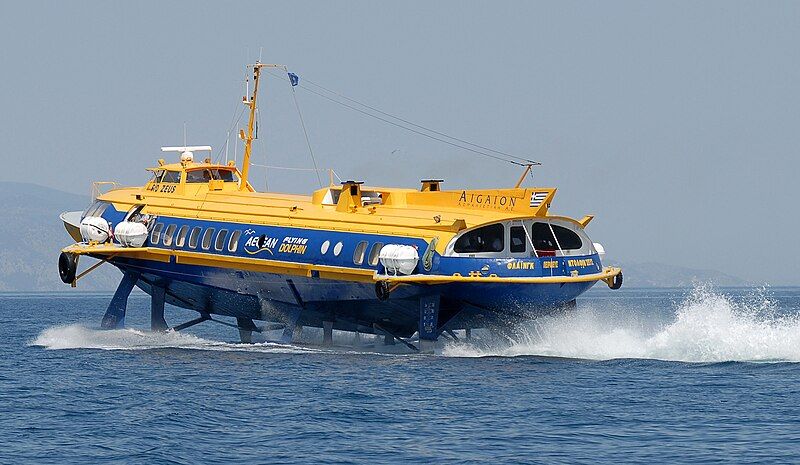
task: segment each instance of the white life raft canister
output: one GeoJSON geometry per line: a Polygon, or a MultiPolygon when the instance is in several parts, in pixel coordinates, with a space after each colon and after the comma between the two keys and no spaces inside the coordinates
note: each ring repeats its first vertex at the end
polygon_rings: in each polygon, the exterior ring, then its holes
{"type": "Polygon", "coordinates": [[[125,221],[117,224],[114,234],[117,241],[124,247],[142,247],[148,236],[148,229],[143,223],[135,222],[129,222],[125,221]]]}
{"type": "Polygon", "coordinates": [[[110,238],[110,226],[108,222],[101,217],[91,216],[87,216],[80,222],[80,231],[82,239],[86,242],[93,242],[104,243],[110,238]]]}
{"type": "Polygon", "coordinates": [[[408,275],[414,272],[417,266],[419,259],[418,251],[415,247],[407,245],[393,244],[386,244],[381,250],[379,256],[381,264],[385,267],[387,274],[401,274],[408,275]]]}

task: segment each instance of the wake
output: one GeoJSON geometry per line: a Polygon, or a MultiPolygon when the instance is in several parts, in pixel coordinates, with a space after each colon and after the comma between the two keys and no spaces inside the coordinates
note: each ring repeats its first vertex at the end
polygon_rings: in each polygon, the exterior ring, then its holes
{"type": "MultiPolygon", "coordinates": [[[[518,328],[510,335],[500,338],[476,337],[475,344],[444,342],[436,352],[445,357],[499,357],[539,356],[602,360],[626,358],[709,363],[732,361],[763,362],[800,362],[800,313],[785,314],[763,291],[739,298],[733,298],[704,287],[695,288],[683,301],[673,304],[667,317],[658,309],[634,309],[602,303],[581,303],[576,311],[566,315],[543,318],[518,328]]],[[[101,330],[78,325],[67,325],[47,328],[28,344],[49,349],[146,350],[168,348],[211,351],[233,351],[281,354],[303,353],[399,355],[409,355],[402,346],[352,345],[352,336],[341,336],[339,341],[346,344],[329,347],[268,342],[245,344],[209,340],[186,333],[157,333],[135,329],[101,330]]]]}
{"type": "Polygon", "coordinates": [[[652,318],[620,308],[579,307],[577,311],[568,315],[544,318],[520,328],[506,340],[481,348],[459,345],[449,345],[442,351],[445,355],[466,357],[535,355],[600,360],[625,358],[648,359],[688,362],[720,362],[733,361],[778,362],[783,361],[800,362],[800,314],[782,315],[776,304],[761,292],[737,300],[704,287],[698,287],[681,303],[675,305],[673,318],[664,323],[654,325],[652,318]]]}
{"type": "Polygon", "coordinates": [[[317,352],[312,348],[268,342],[252,344],[241,344],[209,340],[186,333],[172,332],[165,333],[145,331],[130,328],[114,330],[105,330],[93,329],[77,324],[47,328],[28,344],[54,350],[69,349],[135,350],[170,349],[181,349],[215,351],[243,351],[273,353],[306,353],[317,352]]]}

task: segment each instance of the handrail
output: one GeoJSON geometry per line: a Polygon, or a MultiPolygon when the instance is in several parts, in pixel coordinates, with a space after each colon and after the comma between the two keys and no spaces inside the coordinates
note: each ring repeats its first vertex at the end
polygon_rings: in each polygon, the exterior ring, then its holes
{"type": "Polygon", "coordinates": [[[110,191],[119,188],[123,186],[115,181],[96,181],[92,183],[91,194],[91,198],[93,203],[97,198],[97,197],[110,191]],[[103,191],[104,186],[112,186],[107,190],[103,191]]]}

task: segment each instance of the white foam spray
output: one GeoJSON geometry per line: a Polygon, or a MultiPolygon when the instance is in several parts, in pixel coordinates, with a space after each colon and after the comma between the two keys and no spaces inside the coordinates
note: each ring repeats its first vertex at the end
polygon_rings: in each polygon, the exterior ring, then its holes
{"type": "Polygon", "coordinates": [[[682,302],[675,306],[674,318],[664,323],[654,325],[640,313],[634,314],[618,308],[579,307],[577,311],[566,315],[544,318],[518,329],[517,333],[507,341],[481,348],[452,343],[444,348],[443,355],[468,357],[533,355],[603,360],[626,358],[654,359],[693,362],[755,361],[787,361],[800,362],[800,314],[780,315],[774,302],[760,291],[739,300],[715,292],[707,287],[698,287],[682,302]]]}
{"type": "Polygon", "coordinates": [[[268,342],[253,344],[241,344],[209,340],[186,333],[172,332],[153,332],[134,329],[103,330],[87,328],[81,325],[72,325],[51,327],[39,334],[30,344],[48,349],[91,349],[114,350],[141,350],[174,348],[185,349],[225,351],[249,351],[279,353],[303,353],[316,351],[312,348],[268,342]]]}

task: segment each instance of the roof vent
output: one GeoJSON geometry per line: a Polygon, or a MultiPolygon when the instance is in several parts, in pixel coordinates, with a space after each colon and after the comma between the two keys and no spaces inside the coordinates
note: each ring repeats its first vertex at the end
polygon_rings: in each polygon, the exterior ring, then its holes
{"type": "Polygon", "coordinates": [[[428,179],[421,181],[422,185],[421,190],[423,192],[433,192],[441,190],[440,185],[445,180],[439,179],[428,179]]]}

